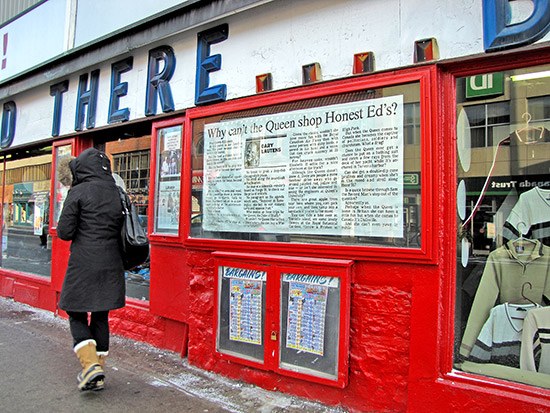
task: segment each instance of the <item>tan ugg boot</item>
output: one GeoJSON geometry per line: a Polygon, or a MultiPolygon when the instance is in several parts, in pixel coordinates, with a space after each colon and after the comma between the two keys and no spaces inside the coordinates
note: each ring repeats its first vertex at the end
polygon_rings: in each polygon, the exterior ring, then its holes
{"type": "Polygon", "coordinates": [[[77,376],[78,388],[81,390],[90,390],[95,386],[97,381],[104,378],[104,373],[99,363],[99,359],[96,350],[96,344],[95,340],[86,340],[74,346],[74,351],[77,355],[83,369],[77,376]]]}
{"type": "MultiPolygon", "coordinates": [[[[105,368],[105,361],[108,354],[108,351],[104,352],[97,352],[100,367],[104,370],[105,368]]],[[[104,389],[104,378],[100,379],[99,379],[95,382],[95,386],[91,389],[96,391],[104,389]]]]}

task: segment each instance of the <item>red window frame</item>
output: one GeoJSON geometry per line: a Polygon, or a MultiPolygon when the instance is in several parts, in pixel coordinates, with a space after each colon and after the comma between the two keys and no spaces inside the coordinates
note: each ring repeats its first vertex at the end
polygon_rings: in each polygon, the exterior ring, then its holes
{"type": "Polygon", "coordinates": [[[437,259],[434,207],[436,198],[433,189],[438,167],[438,160],[434,158],[433,141],[436,126],[434,120],[438,102],[437,96],[436,69],[434,65],[400,71],[364,76],[250,97],[214,105],[189,109],[186,113],[184,132],[184,178],[185,184],[182,189],[182,210],[184,242],[186,246],[199,249],[212,249],[237,248],[242,251],[255,251],[259,249],[267,253],[298,254],[336,258],[382,259],[392,261],[435,263],[437,259]],[[191,167],[192,129],[193,121],[202,118],[237,111],[367,89],[394,86],[418,81],[420,86],[421,124],[421,245],[419,249],[367,246],[328,245],[245,241],[192,238],[190,234],[191,199],[191,184],[192,176],[191,167]]]}
{"type": "MultiPolygon", "coordinates": [[[[185,115],[152,123],[152,135],[150,167],[150,185],[149,190],[150,196],[149,201],[150,207],[148,213],[148,232],[150,241],[159,244],[181,244],[183,237],[183,225],[185,209],[180,207],[178,234],[173,234],[158,232],[154,232],[157,206],[157,188],[158,170],[161,166],[157,164],[158,149],[158,130],[176,126],[182,126],[182,136],[181,144],[184,145],[185,125],[185,115]]],[[[185,197],[183,190],[183,183],[186,179],[183,171],[185,163],[185,159],[182,159],[182,171],[180,183],[180,205],[186,204],[185,197]]],[[[182,158],[183,158],[184,148],[182,148],[182,158]]]]}
{"type": "Polygon", "coordinates": [[[353,260],[342,260],[307,258],[272,255],[222,252],[214,252],[215,283],[214,324],[214,346],[216,353],[221,359],[235,362],[259,369],[273,371],[282,375],[310,381],[331,386],[342,388],[346,387],[348,383],[349,367],[349,342],[351,287],[353,266],[353,260]],[[334,380],[294,369],[285,368],[280,366],[280,352],[282,307],[286,303],[281,301],[281,293],[282,273],[294,273],[335,277],[340,278],[340,296],[337,359],[337,372],[334,380]],[[259,269],[267,272],[264,332],[262,339],[264,346],[263,362],[258,362],[236,355],[218,351],[218,332],[220,309],[219,268],[225,266],[247,269],[259,269]],[[277,339],[271,338],[274,331],[277,339]]]}

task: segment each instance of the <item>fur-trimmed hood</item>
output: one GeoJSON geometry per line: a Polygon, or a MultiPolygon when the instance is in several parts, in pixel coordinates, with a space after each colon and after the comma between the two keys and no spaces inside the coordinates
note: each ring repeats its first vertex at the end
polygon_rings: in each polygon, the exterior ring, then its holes
{"type": "Polygon", "coordinates": [[[72,186],[76,186],[80,183],[98,179],[115,182],[112,176],[110,160],[106,154],[94,148],[88,148],[77,157],[69,162],[69,167],[73,177],[72,186]]]}
{"type": "Polygon", "coordinates": [[[69,186],[72,184],[73,178],[71,170],[69,164],[73,159],[77,159],[73,156],[65,156],[60,159],[57,163],[57,171],[58,179],[61,184],[65,186],[69,186]]]}

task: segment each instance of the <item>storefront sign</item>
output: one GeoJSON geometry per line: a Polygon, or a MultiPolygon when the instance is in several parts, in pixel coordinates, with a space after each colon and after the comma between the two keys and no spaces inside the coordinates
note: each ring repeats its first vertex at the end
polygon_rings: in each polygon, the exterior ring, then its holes
{"type": "Polygon", "coordinates": [[[22,183],[14,184],[13,197],[13,202],[28,202],[31,197],[33,193],[33,182],[22,183]]]}
{"type": "Polygon", "coordinates": [[[466,80],[466,98],[471,98],[484,96],[501,95],[504,91],[504,78],[502,73],[493,73],[491,74],[487,74],[468,77],[466,80]]]}
{"type": "Polygon", "coordinates": [[[3,107],[1,127],[0,130],[0,148],[10,147],[15,137],[16,115],[16,104],[12,101],[4,103],[3,107]]]}
{"type": "Polygon", "coordinates": [[[532,12],[525,21],[517,22],[511,22],[512,13],[509,0],[483,0],[483,18],[484,40],[484,49],[488,52],[517,47],[535,42],[540,39],[550,31],[550,3],[546,0],[533,0],[534,8],[532,12]]]}
{"type": "Polygon", "coordinates": [[[404,185],[420,185],[420,178],[419,174],[415,173],[405,173],[403,179],[404,185]]]}
{"type": "Polygon", "coordinates": [[[397,237],[403,237],[403,97],[399,95],[371,100],[207,124],[204,129],[204,213],[203,228],[208,231],[256,232],[397,237]]]}
{"type": "MultiPolygon", "coordinates": [[[[534,174],[527,176],[498,176],[492,177],[490,182],[487,187],[487,190],[494,194],[498,194],[507,195],[512,189],[520,193],[532,188],[539,187],[546,187],[550,186],[550,181],[547,176],[543,175],[534,174]]],[[[471,178],[468,182],[468,195],[479,195],[485,183],[485,179],[481,178],[471,178]]]]}
{"type": "MultiPolygon", "coordinates": [[[[175,111],[175,106],[170,81],[175,70],[176,58],[173,49],[169,46],[160,46],[149,51],[147,73],[147,82],[145,86],[145,116],[156,115],[158,99],[163,113],[175,111]]],[[[210,85],[209,75],[221,69],[221,54],[210,54],[210,45],[221,42],[228,38],[228,25],[222,25],[198,34],[195,104],[215,103],[226,99],[226,84],[210,85]]],[[[80,75],[76,99],[74,131],[96,128],[96,118],[99,99],[99,83],[101,75],[100,69],[80,75]]],[[[132,110],[128,107],[121,107],[121,99],[128,94],[129,84],[122,80],[122,75],[134,70],[133,57],[129,57],[111,64],[109,100],[107,119],[108,124],[130,120],[132,110]]],[[[14,100],[3,104],[2,120],[0,131],[0,148],[10,147],[14,142],[16,131],[17,105],[14,100]]],[[[64,95],[69,91],[69,81],[64,80],[50,86],[50,96],[54,98],[51,134],[56,137],[60,134],[64,95]]]]}

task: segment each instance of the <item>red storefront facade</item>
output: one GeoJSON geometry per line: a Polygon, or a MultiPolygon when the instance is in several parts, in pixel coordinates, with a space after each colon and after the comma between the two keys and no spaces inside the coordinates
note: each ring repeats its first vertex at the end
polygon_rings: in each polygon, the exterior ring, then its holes
{"type": "MultiPolygon", "coordinates": [[[[151,242],[149,299],[127,298],[127,307],[112,313],[111,332],[180,353],[195,366],[262,386],[358,411],[550,411],[550,391],[543,371],[526,374],[518,367],[484,370],[498,361],[463,358],[458,348],[468,327],[470,307],[478,287],[472,278],[483,279],[492,252],[506,245],[498,219],[511,193],[498,191],[520,181],[543,188],[550,171],[543,168],[545,156],[531,151],[519,170],[513,170],[514,155],[501,155],[514,146],[496,137],[533,127],[542,135],[549,107],[543,74],[525,86],[518,75],[543,73],[550,61],[550,45],[540,43],[511,50],[438,61],[429,59],[410,67],[355,75],[192,107],[125,123],[51,139],[51,200],[59,191],[55,176],[58,153],[77,155],[86,148],[115,142],[135,128],[140,138],[151,137],[146,221],[151,242]],[[473,96],[465,83],[475,86],[475,77],[503,73],[502,90],[473,96]],[[243,150],[257,141],[260,158],[249,164],[243,150]],[[299,324],[307,317],[303,306],[315,303],[309,330],[299,324]],[[172,154],[177,164],[173,171],[162,165],[172,154]],[[462,127],[464,109],[470,119],[466,128],[462,127]],[[252,317],[242,322],[245,307],[252,317]],[[528,123],[522,123],[523,113],[530,113],[528,123]],[[237,147],[243,149],[236,162],[237,147]]],[[[52,201],[49,206],[49,235],[51,239],[51,277],[0,267],[0,295],[57,313],[57,303],[68,258],[68,244],[56,237],[55,226],[58,205],[52,201]]],[[[17,157],[20,149],[5,148],[2,154],[17,157]]]]}

